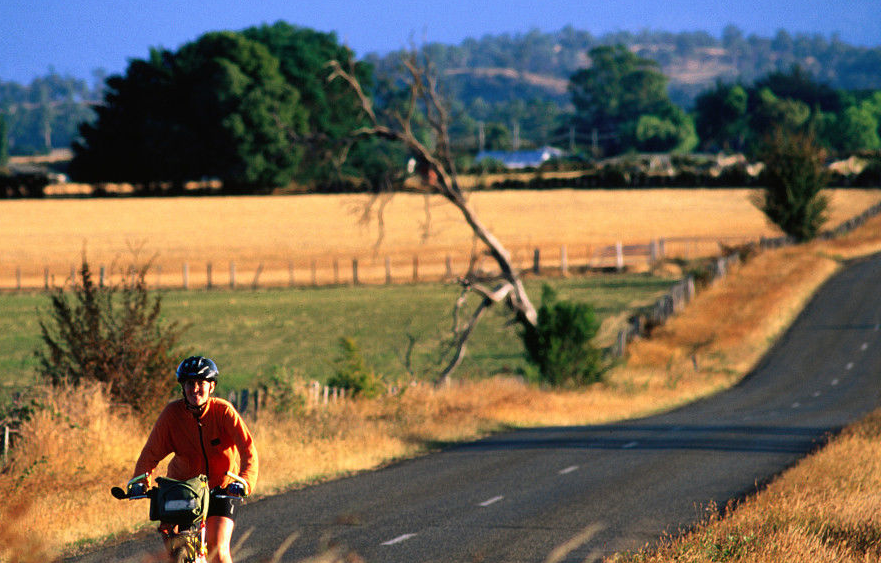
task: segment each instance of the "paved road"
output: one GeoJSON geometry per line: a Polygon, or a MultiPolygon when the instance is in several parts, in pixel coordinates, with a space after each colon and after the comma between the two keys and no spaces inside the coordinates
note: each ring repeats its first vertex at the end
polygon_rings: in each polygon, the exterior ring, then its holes
{"type": "MultiPolygon", "coordinates": [[[[675,532],[700,518],[711,503],[721,504],[748,493],[819,445],[832,432],[879,405],[881,386],[881,256],[855,263],[829,281],[754,373],[733,390],[664,415],[619,424],[565,428],[544,428],[510,432],[375,471],[248,504],[240,513],[237,533],[253,528],[238,562],[264,561],[293,533],[298,534],[281,560],[298,562],[330,545],[343,546],[371,562],[491,562],[594,561],[614,551],[638,548],[667,532],[675,532]]],[[[156,549],[156,538],[136,540],[79,560],[85,562],[139,560],[137,554],[156,549]]]]}

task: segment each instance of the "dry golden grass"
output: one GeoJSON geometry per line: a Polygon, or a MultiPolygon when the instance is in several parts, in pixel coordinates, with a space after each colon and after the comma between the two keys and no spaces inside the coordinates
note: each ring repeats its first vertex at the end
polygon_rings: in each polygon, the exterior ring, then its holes
{"type": "Polygon", "coordinates": [[[881,560],[881,409],[846,430],[823,449],[803,460],[758,494],[735,506],[728,507],[721,517],[717,515],[683,537],[667,539],[659,549],[628,556],[616,556],[612,561],[628,561],[644,563],[727,561],[750,563],[775,563],[783,561],[821,561],[825,563],[855,563],[881,560]]]}
{"type": "MultiPolygon", "coordinates": [[[[59,284],[79,262],[84,248],[92,264],[110,266],[115,262],[128,262],[134,250],[144,259],[155,256],[158,284],[181,285],[183,263],[188,263],[191,285],[205,285],[207,263],[213,263],[213,283],[228,284],[230,262],[236,262],[237,283],[248,284],[262,263],[261,283],[285,285],[289,280],[289,264],[293,266],[295,283],[311,283],[313,260],[318,283],[334,281],[332,263],[338,260],[341,279],[351,279],[351,259],[358,256],[361,280],[384,281],[386,256],[390,257],[394,279],[412,278],[412,256],[420,254],[420,273],[425,276],[442,275],[449,255],[455,272],[465,268],[473,237],[452,206],[436,198],[400,194],[385,206],[385,235],[378,251],[374,249],[379,236],[375,205],[368,224],[358,222],[369,199],[361,195],[327,196],[213,197],[21,200],[4,202],[0,215],[0,287],[13,287],[18,266],[24,287],[42,287],[45,267],[59,284]],[[426,221],[431,226],[427,240],[420,238],[426,221]]],[[[479,192],[470,197],[483,222],[507,245],[520,265],[529,266],[533,248],[542,248],[542,255],[556,261],[564,244],[571,264],[584,263],[600,248],[617,242],[642,243],[666,237],[669,255],[718,253],[717,239],[733,242],[780,234],[749,201],[751,190],[652,189],[648,190],[578,190],[479,192]],[[677,237],[704,237],[705,242],[675,243],[677,237]]],[[[881,190],[833,190],[829,224],[835,225],[881,200],[881,190]]]]}
{"type": "MultiPolygon", "coordinates": [[[[607,382],[581,391],[542,390],[505,377],[455,384],[447,388],[409,387],[400,395],[337,405],[296,417],[264,417],[252,425],[261,455],[261,495],[341,474],[376,467],[394,459],[418,454],[435,442],[473,438],[507,425],[570,424],[597,423],[656,412],[709,394],[734,383],[747,371],[821,283],[838,267],[834,257],[881,251],[881,218],[875,218],[856,232],[838,240],[767,252],[734,269],[730,275],[702,294],[689,307],[649,340],[633,344],[631,362],[612,371],[607,382]]],[[[108,486],[125,482],[147,430],[124,413],[116,412],[96,387],[76,390],[46,391],[39,401],[49,406],[24,427],[9,470],[0,475],[0,488],[7,496],[0,508],[0,560],[23,561],[44,560],[72,543],[128,532],[145,524],[146,507],[133,503],[123,506],[107,494],[108,486]],[[46,527],[45,522],[60,519],[64,525],[46,527]]],[[[824,482],[811,483],[812,487],[792,487],[803,495],[814,489],[821,496],[800,501],[796,506],[815,506],[847,512],[837,520],[821,512],[812,522],[822,530],[823,521],[845,523],[822,534],[839,534],[850,543],[876,529],[859,527],[866,514],[876,514],[877,453],[858,444],[846,450],[833,450],[843,465],[876,472],[861,478],[854,497],[837,497],[835,488],[824,482]],[[874,462],[856,456],[867,449],[874,462]]],[[[817,560],[812,552],[795,551],[796,539],[780,539],[785,559],[817,560]]],[[[828,549],[812,531],[806,549],[828,549]]],[[[777,533],[778,528],[763,523],[759,529],[777,533]]],[[[822,473],[835,471],[823,467],[813,478],[819,479],[822,473]]]]}

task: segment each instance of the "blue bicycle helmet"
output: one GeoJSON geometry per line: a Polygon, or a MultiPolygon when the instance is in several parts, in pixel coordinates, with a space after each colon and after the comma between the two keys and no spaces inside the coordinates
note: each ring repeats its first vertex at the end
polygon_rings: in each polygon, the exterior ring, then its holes
{"type": "Polygon", "coordinates": [[[176,371],[177,382],[182,383],[188,380],[192,380],[217,381],[219,373],[218,369],[214,361],[208,358],[200,356],[191,356],[181,362],[176,371]]]}

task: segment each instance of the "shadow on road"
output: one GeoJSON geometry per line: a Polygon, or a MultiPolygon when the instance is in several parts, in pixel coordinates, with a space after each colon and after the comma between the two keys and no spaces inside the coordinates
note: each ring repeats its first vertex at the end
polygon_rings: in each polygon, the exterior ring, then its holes
{"type": "Polygon", "coordinates": [[[656,450],[699,450],[714,451],[806,454],[824,443],[830,435],[837,432],[839,428],[827,427],[758,426],[750,425],[598,425],[565,429],[552,427],[522,430],[518,432],[491,437],[477,442],[453,446],[450,451],[500,451],[521,449],[561,449],[656,450]]]}

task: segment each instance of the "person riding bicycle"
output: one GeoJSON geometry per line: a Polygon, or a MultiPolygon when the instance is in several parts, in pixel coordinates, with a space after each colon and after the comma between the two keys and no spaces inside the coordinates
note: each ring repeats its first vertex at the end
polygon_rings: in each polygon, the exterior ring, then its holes
{"type": "MultiPolygon", "coordinates": [[[[174,454],[168,466],[167,478],[185,480],[201,475],[207,475],[209,488],[242,487],[227,477],[227,472],[240,475],[247,484],[245,495],[253,491],[258,472],[258,458],[253,438],[244,421],[230,402],[211,396],[215,389],[219,372],[214,360],[201,356],[192,356],[181,362],[176,371],[176,377],[181,386],[183,398],[170,402],[159,415],[135,465],[134,475],[151,475],[159,463],[170,454],[174,454]]],[[[230,543],[235,521],[235,500],[211,496],[206,521],[207,542],[210,562],[231,563],[230,543]]]]}

